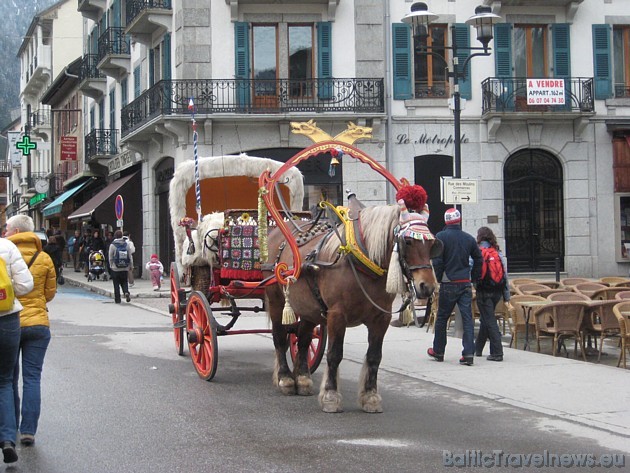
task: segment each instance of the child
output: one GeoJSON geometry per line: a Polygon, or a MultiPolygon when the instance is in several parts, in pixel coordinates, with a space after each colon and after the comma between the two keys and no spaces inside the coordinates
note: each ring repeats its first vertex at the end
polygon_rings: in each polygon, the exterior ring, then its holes
{"type": "Polygon", "coordinates": [[[161,287],[161,279],[164,269],[162,264],[159,260],[157,254],[152,254],[149,262],[147,262],[145,267],[150,273],[154,291],[159,291],[161,287]]]}

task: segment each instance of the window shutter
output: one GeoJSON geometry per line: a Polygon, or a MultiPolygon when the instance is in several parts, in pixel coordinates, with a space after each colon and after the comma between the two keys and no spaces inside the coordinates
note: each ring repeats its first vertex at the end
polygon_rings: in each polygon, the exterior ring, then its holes
{"type": "Polygon", "coordinates": [[[495,24],[495,34],[494,38],[495,48],[495,75],[498,77],[505,78],[512,77],[512,58],[511,41],[512,25],[507,23],[495,24]]]}
{"type": "Polygon", "coordinates": [[[112,24],[113,27],[120,27],[121,25],[121,8],[120,0],[114,0],[113,2],[112,9],[113,13],[112,24]]]}
{"type": "Polygon", "coordinates": [[[595,93],[595,99],[606,99],[613,97],[612,88],[612,77],[611,54],[610,37],[611,39],[611,26],[606,24],[592,24],[593,50],[594,71],[595,93]]]}
{"type": "Polygon", "coordinates": [[[236,80],[236,98],[237,102],[240,107],[249,106],[250,102],[250,67],[249,44],[249,24],[246,22],[235,22],[235,78],[244,80],[236,80]]]}
{"type": "Polygon", "coordinates": [[[155,57],[155,53],[154,49],[150,49],[149,52],[149,58],[148,56],[149,64],[149,87],[153,86],[155,81],[154,67],[155,57]]]}
{"type": "Polygon", "coordinates": [[[570,24],[552,24],[552,32],[554,56],[554,77],[569,79],[571,75],[570,68],[570,24]]]}
{"type": "Polygon", "coordinates": [[[141,67],[139,64],[138,66],[134,68],[134,99],[139,97],[141,93],[141,67]]]}
{"type": "Polygon", "coordinates": [[[412,75],[411,52],[412,48],[411,41],[411,27],[404,23],[392,23],[392,30],[393,62],[393,95],[395,100],[403,100],[413,98],[412,89],[412,75]]]}
{"type": "MultiPolygon", "coordinates": [[[[458,59],[458,71],[462,72],[462,66],[470,54],[470,50],[465,49],[461,49],[470,47],[470,34],[469,25],[459,23],[455,25],[455,33],[456,43],[459,50],[457,55],[458,59]]],[[[465,70],[465,79],[459,78],[458,81],[461,98],[472,99],[472,86],[470,61],[465,70]]]]}
{"type": "Polygon", "coordinates": [[[332,26],[331,22],[319,22],[317,26],[318,68],[318,97],[321,99],[331,99],[333,94],[332,73],[332,40],[331,36],[332,30],[332,26]]]}
{"type": "Polygon", "coordinates": [[[167,32],[164,36],[162,46],[162,80],[171,80],[171,34],[167,32]]]}

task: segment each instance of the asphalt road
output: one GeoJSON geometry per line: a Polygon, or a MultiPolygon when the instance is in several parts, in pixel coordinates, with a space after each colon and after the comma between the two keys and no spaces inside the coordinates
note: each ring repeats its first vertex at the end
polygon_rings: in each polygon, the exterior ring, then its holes
{"type": "MultiPolygon", "coordinates": [[[[355,405],[359,364],[347,360],[342,363],[341,376],[345,413],[325,414],[319,408],[316,397],[284,397],[272,387],[273,346],[267,335],[243,335],[219,338],[219,368],[213,382],[199,380],[189,358],[176,356],[168,317],[129,304],[114,305],[110,299],[65,286],[50,305],[53,337],[44,367],[42,416],[34,447],[19,447],[19,462],[4,469],[8,472],[43,473],[186,472],[427,472],[453,470],[444,466],[445,456],[479,450],[485,453],[500,450],[508,454],[584,454],[628,453],[628,439],[556,419],[383,370],[378,376],[385,410],[384,414],[365,414],[355,405]]],[[[611,471],[573,466],[562,471],[611,471]]],[[[314,376],[315,386],[320,386],[322,367],[314,376]]],[[[529,466],[517,471],[549,471],[529,466]]],[[[626,466],[613,471],[628,471],[626,466]]],[[[467,459],[474,461],[474,452],[467,459]]]]}

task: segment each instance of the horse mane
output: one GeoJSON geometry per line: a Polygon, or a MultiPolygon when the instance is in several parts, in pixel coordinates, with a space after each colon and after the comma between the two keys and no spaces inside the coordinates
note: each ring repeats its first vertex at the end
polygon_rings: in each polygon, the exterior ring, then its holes
{"type": "MultiPolygon", "coordinates": [[[[363,239],[367,252],[368,257],[379,266],[383,268],[389,264],[391,243],[393,236],[393,231],[399,220],[400,208],[398,205],[380,205],[361,209],[359,216],[363,239]]],[[[322,257],[329,259],[334,256],[340,245],[338,238],[333,237],[324,245],[321,251],[322,257]]]]}

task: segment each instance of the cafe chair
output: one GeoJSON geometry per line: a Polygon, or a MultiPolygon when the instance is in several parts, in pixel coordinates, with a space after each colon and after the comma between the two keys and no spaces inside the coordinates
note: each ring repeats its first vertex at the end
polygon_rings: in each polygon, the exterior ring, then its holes
{"type": "Polygon", "coordinates": [[[630,280],[624,282],[620,282],[616,284],[615,283],[615,287],[621,287],[630,288],[630,280]]]}
{"type": "Polygon", "coordinates": [[[603,340],[607,338],[619,336],[620,330],[619,323],[612,308],[620,302],[613,300],[604,300],[600,301],[592,301],[589,305],[589,312],[588,316],[584,318],[584,332],[595,336],[599,336],[599,343],[598,362],[600,361],[603,348],[603,340]]]}
{"type": "Polygon", "coordinates": [[[573,286],[572,290],[580,293],[584,294],[590,298],[592,298],[592,295],[599,290],[607,288],[605,285],[593,282],[586,282],[584,283],[579,283],[573,286]]]}
{"type": "Polygon", "coordinates": [[[551,294],[547,297],[548,300],[556,302],[561,301],[592,301],[589,297],[584,294],[572,291],[565,291],[563,292],[558,292],[551,294]]]}
{"type": "Polygon", "coordinates": [[[563,288],[562,284],[558,281],[537,281],[538,284],[544,285],[552,289],[559,289],[563,288]]]}
{"type": "Polygon", "coordinates": [[[624,290],[626,291],[617,292],[615,295],[615,300],[630,300],[630,290],[624,290]]]}
{"type": "MultiPolygon", "coordinates": [[[[509,326],[511,334],[510,347],[512,347],[512,343],[514,343],[514,348],[518,349],[518,342],[519,334],[526,334],[526,316],[521,302],[536,301],[545,301],[544,297],[533,295],[513,295],[510,300],[513,309],[509,311],[509,326]]],[[[532,321],[530,317],[530,328],[529,333],[534,335],[535,330],[532,321]]]]}
{"type": "MultiPolygon", "coordinates": [[[[437,319],[438,308],[439,302],[439,291],[436,289],[431,296],[431,308],[428,317],[426,325],[427,326],[426,331],[427,333],[432,327],[434,331],[434,326],[437,319]]],[[[454,313],[452,313],[448,321],[447,325],[447,329],[449,329],[454,318],[454,313]]]]}
{"type": "MultiPolygon", "coordinates": [[[[509,323],[509,316],[507,307],[503,299],[501,299],[495,308],[495,317],[497,321],[502,328],[501,331],[504,336],[506,332],[506,327],[509,323]]],[[[473,321],[480,318],[480,312],[477,304],[476,295],[474,295],[472,302],[472,309],[473,321]]]]}
{"type": "Polygon", "coordinates": [[[539,282],[535,279],[531,278],[518,278],[514,279],[510,279],[509,281],[511,288],[513,288],[515,292],[517,292],[516,288],[520,285],[527,284],[534,284],[539,282]]]}
{"type": "Polygon", "coordinates": [[[601,277],[599,281],[603,284],[613,287],[620,283],[630,282],[629,278],[615,276],[611,276],[609,277],[601,277]]]}
{"type": "Polygon", "coordinates": [[[630,350],[630,301],[625,301],[617,304],[613,307],[613,311],[618,321],[620,331],[621,349],[617,366],[619,367],[623,360],[623,367],[626,368],[626,352],[630,350]]]}
{"type": "Polygon", "coordinates": [[[607,287],[594,292],[591,296],[591,300],[614,300],[617,293],[628,292],[628,288],[620,287],[607,287]]]}
{"type": "Polygon", "coordinates": [[[577,344],[579,343],[583,360],[586,361],[586,358],[582,336],[582,324],[584,315],[588,305],[586,301],[570,301],[562,302],[550,302],[548,305],[534,309],[533,313],[535,320],[537,343],[537,351],[540,352],[540,341],[542,337],[552,337],[552,353],[554,357],[557,356],[558,348],[560,340],[566,338],[573,337],[576,341],[574,349],[574,357],[577,357],[577,344]]]}
{"type": "Polygon", "coordinates": [[[571,288],[577,284],[581,283],[590,282],[589,279],[583,278],[565,278],[560,281],[563,287],[571,288]]]}

